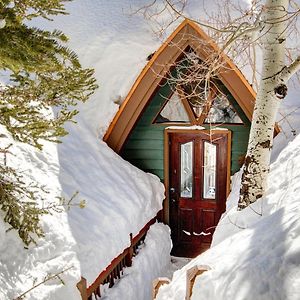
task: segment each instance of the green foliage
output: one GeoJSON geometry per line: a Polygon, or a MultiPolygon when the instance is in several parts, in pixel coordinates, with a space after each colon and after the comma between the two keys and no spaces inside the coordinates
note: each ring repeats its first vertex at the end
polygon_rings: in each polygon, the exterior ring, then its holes
{"type": "Polygon", "coordinates": [[[13,26],[16,23],[21,23],[25,20],[30,20],[36,17],[42,17],[49,20],[51,15],[66,14],[64,3],[72,1],[72,0],[20,0],[0,0],[0,17],[4,18],[5,17],[9,26],[13,26]]]}
{"type": "MultiPolygon", "coordinates": [[[[4,163],[0,165],[0,208],[4,213],[4,221],[10,225],[9,230],[15,229],[26,246],[30,245],[32,243],[36,243],[35,239],[44,236],[44,233],[39,223],[42,215],[51,214],[68,210],[73,206],[77,206],[81,208],[85,208],[85,201],[73,202],[79,193],[77,192],[69,199],[62,197],[57,197],[57,199],[49,203],[45,201],[44,197],[47,193],[44,187],[39,186],[34,183],[26,183],[23,176],[19,174],[13,168],[6,166],[6,159],[4,159],[4,163]]],[[[2,150],[5,158],[8,153],[8,150],[11,145],[2,150]]]]}
{"type": "MultiPolygon", "coordinates": [[[[79,112],[74,108],[78,102],[85,102],[97,87],[92,69],[83,69],[80,64],[77,55],[65,45],[68,39],[63,33],[57,30],[52,32],[28,26],[30,20],[36,17],[41,17],[50,20],[51,15],[66,14],[64,3],[70,0],[0,0],[0,19],[4,25],[0,30],[0,70],[5,77],[9,78],[9,84],[0,87],[0,124],[4,125],[15,140],[27,143],[42,150],[42,140],[46,140],[59,143],[59,138],[67,134],[64,128],[64,123],[71,120],[79,112]]],[[[11,228],[17,230],[21,238],[27,246],[34,241],[33,235],[40,237],[44,235],[39,223],[41,215],[51,212],[55,205],[50,207],[38,207],[37,202],[38,196],[42,191],[42,187],[32,184],[28,187],[23,181],[23,177],[15,170],[0,162],[0,208],[5,214],[4,221],[10,224],[11,228]]],[[[2,152],[7,150],[0,145],[2,152]]]]}
{"type": "Polygon", "coordinates": [[[5,214],[4,221],[11,225],[10,229],[14,229],[17,230],[20,237],[27,246],[31,243],[35,241],[33,236],[42,237],[44,233],[39,225],[40,216],[44,214],[48,213],[45,209],[39,208],[36,203],[36,196],[32,189],[28,189],[22,180],[22,176],[18,175],[15,170],[6,166],[0,165],[0,205],[1,209],[5,214]]]}

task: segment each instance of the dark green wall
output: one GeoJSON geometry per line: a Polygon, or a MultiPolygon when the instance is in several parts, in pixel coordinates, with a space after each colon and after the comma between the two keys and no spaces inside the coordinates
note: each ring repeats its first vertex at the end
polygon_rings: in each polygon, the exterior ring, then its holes
{"type": "MultiPolygon", "coordinates": [[[[164,176],[164,129],[171,125],[156,124],[152,124],[152,122],[166,100],[171,91],[169,86],[166,84],[159,88],[135,126],[121,152],[121,156],[142,170],[155,174],[160,177],[163,182],[164,176]]],[[[218,127],[228,128],[232,133],[232,137],[231,170],[231,174],[235,173],[240,168],[238,160],[246,151],[250,127],[250,123],[234,99],[230,96],[231,103],[243,121],[245,125],[218,125],[218,127]]],[[[223,92],[229,93],[226,89],[223,92]]]]}

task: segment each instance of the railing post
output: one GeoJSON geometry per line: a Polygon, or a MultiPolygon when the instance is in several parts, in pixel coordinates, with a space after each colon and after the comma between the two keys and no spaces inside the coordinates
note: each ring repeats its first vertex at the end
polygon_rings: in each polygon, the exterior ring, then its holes
{"type": "Polygon", "coordinates": [[[126,265],[127,267],[131,267],[132,266],[133,250],[133,235],[134,234],[130,233],[130,247],[128,249],[128,254],[126,256],[126,265]]]}
{"type": "Polygon", "coordinates": [[[77,283],[77,287],[80,292],[82,300],[88,300],[87,293],[87,282],[85,278],[83,277],[81,277],[81,280],[77,283]]]}
{"type": "Polygon", "coordinates": [[[163,285],[165,284],[169,284],[170,282],[170,280],[168,278],[164,277],[160,277],[158,278],[157,278],[153,281],[152,286],[152,300],[154,300],[156,297],[158,293],[159,288],[163,285]]]}
{"type": "Polygon", "coordinates": [[[208,266],[197,266],[197,265],[191,268],[186,271],[186,295],[185,300],[190,300],[191,298],[193,288],[196,277],[200,275],[206,271],[210,270],[210,267],[208,266]]]}

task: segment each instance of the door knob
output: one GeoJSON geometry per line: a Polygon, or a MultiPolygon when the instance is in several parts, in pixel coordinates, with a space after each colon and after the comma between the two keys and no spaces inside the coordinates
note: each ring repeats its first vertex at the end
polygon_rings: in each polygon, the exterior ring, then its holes
{"type": "Polygon", "coordinates": [[[171,200],[174,204],[176,201],[175,199],[171,199],[171,200]]]}
{"type": "Polygon", "coordinates": [[[170,190],[171,193],[174,193],[175,192],[175,188],[171,187],[170,190]]]}

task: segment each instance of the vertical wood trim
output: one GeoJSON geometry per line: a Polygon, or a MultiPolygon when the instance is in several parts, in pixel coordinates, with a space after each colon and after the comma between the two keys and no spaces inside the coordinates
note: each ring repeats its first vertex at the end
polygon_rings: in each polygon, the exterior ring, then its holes
{"type": "Polygon", "coordinates": [[[229,129],[228,131],[227,140],[227,151],[228,155],[227,162],[227,179],[226,196],[226,203],[230,192],[230,185],[231,167],[231,151],[232,137],[232,133],[229,129]]]}
{"type": "Polygon", "coordinates": [[[78,285],[76,285],[81,295],[82,300],[88,300],[87,291],[87,280],[83,277],[81,277],[81,280],[76,284],[78,285]]]}
{"type": "Polygon", "coordinates": [[[164,175],[165,195],[165,199],[163,204],[164,216],[164,222],[169,225],[170,225],[170,221],[169,210],[170,207],[169,202],[169,137],[168,133],[169,133],[168,129],[165,129],[164,134],[164,175]]]}
{"type": "Polygon", "coordinates": [[[192,125],[196,125],[197,121],[194,113],[188,101],[184,95],[184,93],[180,87],[178,87],[177,90],[182,102],[185,109],[189,117],[190,121],[192,125]]]}
{"type": "Polygon", "coordinates": [[[156,279],[155,279],[152,284],[152,300],[156,300],[155,299],[158,293],[160,287],[165,284],[169,284],[170,282],[170,280],[168,278],[164,277],[160,277],[156,279]]]}
{"type": "Polygon", "coordinates": [[[210,270],[210,267],[206,266],[197,266],[197,265],[191,268],[186,271],[186,295],[185,300],[190,300],[192,295],[193,288],[196,278],[196,277],[209,270],[210,270]]]}

